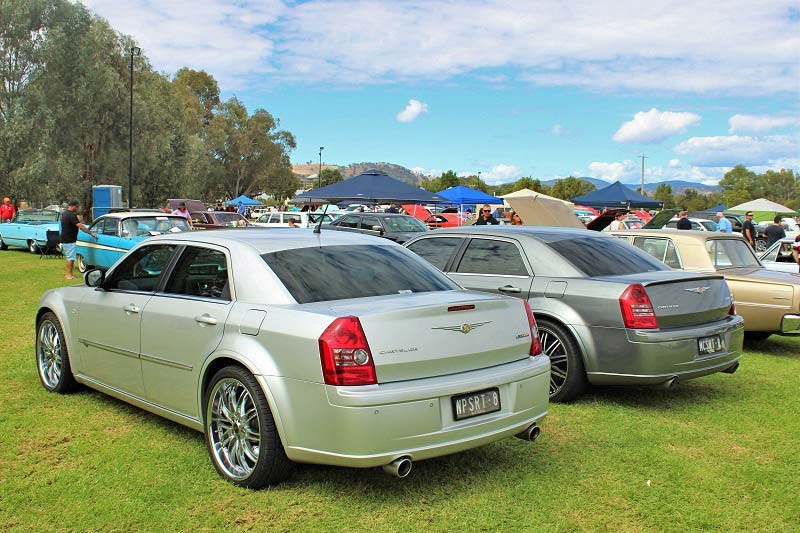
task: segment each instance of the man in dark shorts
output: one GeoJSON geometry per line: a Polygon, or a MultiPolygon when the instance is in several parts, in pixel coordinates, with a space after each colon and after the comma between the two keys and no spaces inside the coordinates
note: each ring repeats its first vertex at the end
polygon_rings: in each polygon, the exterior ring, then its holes
{"type": "Polygon", "coordinates": [[[69,280],[77,279],[73,274],[73,267],[76,256],[76,243],[79,229],[89,234],[95,239],[97,239],[97,235],[90,231],[88,227],[81,222],[77,212],[80,203],[74,200],[68,203],[68,208],[61,214],[61,230],[60,234],[62,253],[66,259],[65,278],[69,280]]]}
{"type": "Polygon", "coordinates": [[[745,238],[752,248],[756,249],[755,248],[756,231],[753,222],[753,215],[752,211],[748,211],[745,215],[746,219],[742,226],[742,233],[745,238]]]}
{"type": "Polygon", "coordinates": [[[785,230],[782,225],[782,216],[775,216],[772,224],[771,224],[764,230],[764,234],[767,239],[767,248],[776,242],[786,237],[785,230]]]}

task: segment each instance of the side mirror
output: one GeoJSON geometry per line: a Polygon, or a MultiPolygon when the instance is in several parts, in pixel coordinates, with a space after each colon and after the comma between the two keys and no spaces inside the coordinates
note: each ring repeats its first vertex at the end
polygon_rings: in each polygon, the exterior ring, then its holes
{"type": "Polygon", "coordinates": [[[96,268],[85,273],[84,278],[85,284],[90,287],[102,287],[104,283],[105,279],[105,272],[96,268]]]}
{"type": "Polygon", "coordinates": [[[383,235],[383,228],[380,226],[372,226],[372,230],[378,232],[382,235],[383,235]]]}

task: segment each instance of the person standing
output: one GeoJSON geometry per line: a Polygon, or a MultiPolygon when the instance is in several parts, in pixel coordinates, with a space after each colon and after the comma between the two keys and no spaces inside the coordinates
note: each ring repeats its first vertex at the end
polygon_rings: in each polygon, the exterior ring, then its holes
{"type": "Polygon", "coordinates": [[[384,211],[387,213],[398,214],[399,212],[397,205],[394,202],[390,204],[390,206],[384,211]]]}
{"type": "Polygon", "coordinates": [[[731,222],[726,218],[722,212],[717,212],[716,216],[717,224],[717,231],[723,233],[728,233],[728,234],[732,233],[732,226],[731,222]]]}
{"type": "Polygon", "coordinates": [[[786,237],[786,233],[784,228],[782,224],[782,216],[775,216],[772,223],[764,230],[764,234],[767,239],[767,248],[777,241],[786,237]]]}
{"type": "Polygon", "coordinates": [[[246,208],[240,200],[237,205],[237,211],[236,209],[237,214],[238,214],[244,217],[246,214],[246,208]]]}
{"type": "Polygon", "coordinates": [[[755,227],[753,223],[753,215],[752,211],[749,211],[744,214],[746,219],[742,226],[742,233],[748,243],[755,249],[755,245],[756,235],[755,227]]]}
{"type": "Polygon", "coordinates": [[[691,230],[692,226],[691,222],[688,217],[688,212],[684,210],[679,212],[679,219],[677,222],[676,226],[678,230],[691,230]]]}
{"type": "Polygon", "coordinates": [[[61,246],[61,250],[66,260],[65,271],[65,278],[69,280],[77,279],[73,273],[73,267],[76,256],[76,243],[79,229],[91,235],[96,241],[97,235],[81,222],[80,218],[77,214],[79,202],[75,200],[69,202],[68,207],[61,215],[61,228],[60,232],[61,246]]]}
{"type": "Polygon", "coordinates": [[[486,204],[482,208],[479,217],[474,225],[499,225],[499,221],[492,216],[490,205],[486,204]]]}
{"type": "Polygon", "coordinates": [[[798,264],[798,268],[800,272],[800,235],[799,235],[795,237],[795,241],[793,245],[792,252],[793,256],[795,260],[798,264]]]}
{"type": "Polygon", "coordinates": [[[511,212],[510,224],[512,225],[519,226],[523,225],[523,223],[520,216],[514,211],[511,212]]]}
{"type": "Polygon", "coordinates": [[[620,231],[625,229],[623,225],[623,221],[626,215],[625,211],[620,211],[615,214],[615,220],[610,223],[609,230],[612,231],[620,231]]]}
{"type": "Polygon", "coordinates": [[[6,223],[12,221],[16,213],[16,209],[11,201],[9,197],[5,197],[1,206],[0,204],[0,223],[6,223]]]}

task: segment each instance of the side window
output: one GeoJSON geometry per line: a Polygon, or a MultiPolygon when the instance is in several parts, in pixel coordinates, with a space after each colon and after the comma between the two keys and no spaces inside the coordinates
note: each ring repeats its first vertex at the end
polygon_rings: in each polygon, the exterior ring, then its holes
{"type": "Polygon", "coordinates": [[[670,221],[664,226],[667,228],[676,229],[677,227],[677,222],[675,221],[670,221]]]}
{"type": "Polygon", "coordinates": [[[111,274],[105,284],[105,288],[111,290],[119,290],[151,292],[155,290],[159,282],[162,272],[169,262],[176,248],[176,245],[154,245],[142,247],[130,254],[111,274]]]}
{"type": "Polygon", "coordinates": [[[266,223],[269,219],[269,215],[267,214],[263,214],[265,215],[261,215],[257,220],[258,223],[266,223]]]}
{"type": "Polygon", "coordinates": [[[105,235],[116,236],[116,231],[117,221],[112,219],[106,218],[101,218],[94,223],[91,227],[93,232],[99,235],[105,235]]]}
{"type": "Polygon", "coordinates": [[[762,261],[771,262],[776,262],[777,260],[778,254],[780,250],[781,252],[781,245],[778,245],[773,248],[770,252],[761,259],[762,261]]]}
{"type": "Polygon", "coordinates": [[[440,270],[444,270],[447,263],[459,245],[462,239],[457,237],[441,237],[437,238],[428,238],[422,239],[412,244],[407,248],[429,262],[440,270]]]}
{"type": "Polygon", "coordinates": [[[189,246],[185,249],[178,260],[163,292],[173,294],[216,299],[230,301],[230,290],[228,280],[228,273],[226,256],[223,252],[205,248],[189,246]]]}
{"type": "Polygon", "coordinates": [[[271,223],[279,223],[280,221],[280,213],[272,213],[269,217],[268,222],[271,223]]]}
{"type": "Polygon", "coordinates": [[[529,276],[517,246],[510,242],[485,239],[472,239],[465,252],[456,271],[460,273],[473,273],[495,275],[529,276]]]}
{"type": "Polygon", "coordinates": [[[338,226],[348,228],[357,228],[359,224],[360,217],[352,215],[346,215],[339,220],[337,224],[338,226]]]}
{"type": "Polygon", "coordinates": [[[692,220],[691,225],[692,230],[701,230],[705,229],[698,223],[693,221],[692,220]]]}
{"type": "Polygon", "coordinates": [[[677,269],[682,269],[682,265],[678,254],[677,249],[673,241],[669,239],[667,246],[664,262],[666,264],[672,268],[677,269]]]}
{"type": "Polygon", "coordinates": [[[121,226],[122,228],[121,236],[124,238],[131,238],[137,236],[138,226],[138,222],[134,219],[124,219],[121,226]]]}
{"type": "Polygon", "coordinates": [[[380,220],[376,217],[362,217],[361,220],[361,226],[360,224],[361,229],[364,229],[372,231],[378,231],[372,229],[376,226],[382,228],[380,220]]]}
{"type": "Polygon", "coordinates": [[[658,260],[664,262],[667,244],[667,239],[656,238],[636,237],[634,240],[634,245],[658,260]]]}

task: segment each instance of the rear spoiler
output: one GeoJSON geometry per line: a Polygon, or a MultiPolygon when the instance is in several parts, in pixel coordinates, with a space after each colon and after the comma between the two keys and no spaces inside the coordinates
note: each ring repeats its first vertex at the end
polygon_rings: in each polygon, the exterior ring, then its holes
{"type": "Polygon", "coordinates": [[[698,281],[715,280],[725,280],[724,276],[716,274],[709,274],[707,275],[701,275],[689,277],[682,277],[677,279],[665,280],[658,280],[647,282],[643,282],[642,285],[646,287],[649,286],[653,286],[678,282],[698,281]]]}

